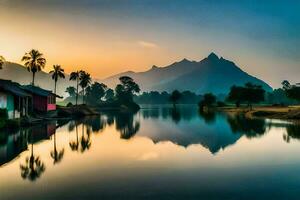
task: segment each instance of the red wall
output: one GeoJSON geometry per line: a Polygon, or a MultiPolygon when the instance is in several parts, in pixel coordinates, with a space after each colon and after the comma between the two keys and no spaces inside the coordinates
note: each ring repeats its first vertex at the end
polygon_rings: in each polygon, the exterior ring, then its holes
{"type": "Polygon", "coordinates": [[[33,96],[33,105],[34,109],[40,111],[45,112],[53,110],[56,110],[56,104],[54,101],[54,104],[48,104],[48,99],[49,98],[40,96],[34,95],[33,96]]]}
{"type": "Polygon", "coordinates": [[[42,111],[47,111],[47,97],[44,97],[33,95],[33,106],[35,110],[42,111]]]}

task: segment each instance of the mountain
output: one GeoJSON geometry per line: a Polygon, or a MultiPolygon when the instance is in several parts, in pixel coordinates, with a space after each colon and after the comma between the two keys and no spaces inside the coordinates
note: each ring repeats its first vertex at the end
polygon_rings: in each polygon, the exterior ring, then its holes
{"type": "MultiPolygon", "coordinates": [[[[1,71],[0,69],[0,79],[8,79],[21,84],[30,84],[32,81],[32,73],[28,72],[27,68],[21,65],[15,63],[7,62],[6,61],[5,65],[1,71]]],[[[51,77],[51,75],[45,72],[41,71],[41,72],[36,73],[35,81],[36,85],[45,89],[54,91],[54,82],[51,77]]],[[[68,86],[75,86],[75,82],[71,81],[69,81],[69,77],[67,74],[65,79],[59,79],[57,85],[57,94],[58,94],[65,97],[66,95],[65,91],[68,86]]]]}
{"type": "Polygon", "coordinates": [[[248,82],[260,85],[262,85],[265,90],[269,91],[273,89],[265,82],[255,77],[250,75],[239,68],[234,62],[218,57],[215,53],[211,53],[208,57],[198,62],[185,59],[179,62],[177,62],[165,67],[161,67],[153,66],[150,70],[143,72],[134,72],[130,71],[115,75],[102,80],[102,81],[110,87],[114,88],[117,83],[120,76],[130,76],[138,83],[143,91],[166,91],[170,92],[176,89],[181,91],[188,90],[198,93],[202,93],[211,92],[217,94],[227,93],[232,85],[243,85],[248,82]]]}

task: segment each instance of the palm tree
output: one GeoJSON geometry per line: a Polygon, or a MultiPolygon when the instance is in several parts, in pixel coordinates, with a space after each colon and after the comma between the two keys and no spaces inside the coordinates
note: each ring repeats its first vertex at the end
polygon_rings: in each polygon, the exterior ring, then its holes
{"type": "Polygon", "coordinates": [[[60,150],[62,151],[57,151],[56,142],[56,135],[54,132],[54,147],[53,151],[50,152],[50,154],[54,161],[53,163],[55,164],[59,163],[62,159],[64,155],[64,149],[60,150]]]}
{"type": "Polygon", "coordinates": [[[80,71],[80,81],[79,85],[82,87],[83,93],[83,104],[84,102],[85,92],[85,88],[89,86],[91,84],[92,80],[90,74],[85,72],[86,71],[80,71]]]}
{"type": "Polygon", "coordinates": [[[53,65],[53,70],[48,73],[52,74],[52,78],[55,82],[54,92],[56,95],[56,89],[58,78],[63,78],[64,80],[65,76],[64,74],[64,70],[63,67],[62,69],[60,65],[53,65]]]}
{"type": "Polygon", "coordinates": [[[0,55],[0,69],[2,69],[4,65],[5,61],[5,58],[4,57],[0,55]]]}
{"type": "Polygon", "coordinates": [[[80,76],[80,72],[78,71],[74,72],[73,71],[70,75],[70,80],[75,80],[76,82],[76,105],[78,105],[78,89],[80,76]]]}
{"type": "Polygon", "coordinates": [[[32,85],[34,85],[35,81],[35,73],[39,72],[40,71],[44,68],[46,64],[46,59],[42,56],[44,55],[37,50],[33,49],[30,52],[26,53],[25,54],[22,58],[22,61],[26,63],[24,64],[29,72],[32,72],[32,85]]]}

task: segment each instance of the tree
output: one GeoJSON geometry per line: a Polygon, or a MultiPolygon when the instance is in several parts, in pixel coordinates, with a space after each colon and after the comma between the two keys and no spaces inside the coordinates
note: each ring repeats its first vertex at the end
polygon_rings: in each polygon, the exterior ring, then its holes
{"type": "Polygon", "coordinates": [[[176,106],[176,104],[181,97],[181,93],[177,90],[174,90],[170,96],[169,100],[172,102],[174,107],[176,106]]]}
{"type": "Polygon", "coordinates": [[[113,90],[109,88],[108,88],[105,93],[105,97],[106,101],[109,101],[113,99],[114,97],[114,90],[113,90]]]}
{"type": "Polygon", "coordinates": [[[80,71],[80,80],[79,85],[81,86],[83,94],[83,103],[85,103],[85,88],[89,86],[91,84],[92,80],[90,74],[84,71],[80,71]]]}
{"type": "Polygon", "coordinates": [[[5,63],[5,58],[4,57],[0,55],[0,69],[2,69],[5,63]]]}
{"type": "Polygon", "coordinates": [[[67,87],[65,92],[67,92],[68,93],[70,97],[75,97],[76,95],[76,88],[71,86],[67,87]]]}
{"type": "Polygon", "coordinates": [[[90,86],[87,87],[86,92],[86,99],[89,104],[95,104],[99,103],[104,96],[105,95],[105,91],[107,87],[105,84],[96,82],[90,86]]]}
{"type": "Polygon", "coordinates": [[[79,95],[78,88],[79,86],[80,72],[78,71],[74,72],[73,71],[70,75],[70,79],[69,80],[77,81],[76,82],[76,105],[78,105],[78,93],[79,95]]]}
{"type": "Polygon", "coordinates": [[[131,77],[125,76],[123,76],[119,78],[119,79],[121,83],[122,84],[118,84],[115,89],[116,96],[119,101],[128,102],[132,102],[133,100],[133,96],[135,93],[139,93],[140,91],[139,85],[136,83],[134,81],[131,77]]]}
{"type": "Polygon", "coordinates": [[[288,97],[292,99],[294,99],[298,101],[300,101],[300,88],[299,84],[292,85],[286,80],[282,82],[282,85],[285,92],[287,96],[288,97]]]}
{"type": "Polygon", "coordinates": [[[199,102],[199,106],[202,108],[205,106],[210,107],[214,104],[216,103],[216,96],[211,93],[208,93],[204,94],[202,101],[199,102]]]}
{"type": "Polygon", "coordinates": [[[240,103],[244,102],[248,104],[248,108],[249,106],[251,110],[252,108],[252,104],[254,103],[258,103],[265,100],[265,90],[261,87],[263,86],[253,84],[251,83],[246,83],[244,87],[238,86],[232,86],[229,94],[227,98],[228,101],[235,101],[237,106],[238,107],[240,103]]]}
{"type": "Polygon", "coordinates": [[[32,85],[36,84],[35,83],[35,74],[40,71],[44,68],[46,64],[46,59],[42,56],[44,55],[37,50],[33,49],[30,52],[26,53],[25,54],[22,58],[22,62],[25,62],[25,67],[27,67],[27,70],[32,73],[32,85]]]}
{"type": "Polygon", "coordinates": [[[54,80],[55,84],[54,90],[54,94],[56,94],[56,89],[58,78],[63,78],[64,80],[65,76],[64,73],[64,69],[62,69],[60,65],[53,65],[53,70],[48,73],[52,74],[52,79],[54,80]]]}

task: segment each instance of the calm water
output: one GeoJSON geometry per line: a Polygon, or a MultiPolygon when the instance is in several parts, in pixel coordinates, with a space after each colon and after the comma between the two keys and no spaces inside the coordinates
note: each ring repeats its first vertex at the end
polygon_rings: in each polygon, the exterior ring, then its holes
{"type": "Polygon", "coordinates": [[[188,106],[180,107],[175,110],[171,108],[157,106],[143,109],[135,115],[115,113],[106,113],[100,117],[88,118],[76,121],[59,121],[20,130],[1,132],[0,137],[0,199],[179,199],[300,199],[300,124],[277,120],[251,120],[238,116],[210,113],[198,113],[196,107],[188,106]]]}

